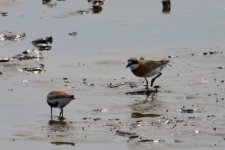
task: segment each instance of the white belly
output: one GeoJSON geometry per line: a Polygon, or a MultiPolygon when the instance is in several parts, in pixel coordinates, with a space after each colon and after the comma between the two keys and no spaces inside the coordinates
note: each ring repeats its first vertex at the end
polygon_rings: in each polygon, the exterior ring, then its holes
{"type": "Polygon", "coordinates": [[[53,99],[50,101],[48,102],[53,104],[57,103],[58,105],[54,107],[60,108],[63,108],[64,107],[69,103],[71,103],[69,102],[73,99],[69,98],[63,98],[59,99],[53,99]]]}
{"type": "Polygon", "coordinates": [[[153,70],[144,77],[151,77],[156,75],[159,74],[165,65],[163,66],[161,66],[153,70]]]}

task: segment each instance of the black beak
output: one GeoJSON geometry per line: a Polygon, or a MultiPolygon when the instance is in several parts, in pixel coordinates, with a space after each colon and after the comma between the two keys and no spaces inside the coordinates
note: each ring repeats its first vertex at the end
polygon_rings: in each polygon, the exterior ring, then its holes
{"type": "Polygon", "coordinates": [[[126,68],[130,67],[130,64],[128,64],[127,63],[126,68]]]}

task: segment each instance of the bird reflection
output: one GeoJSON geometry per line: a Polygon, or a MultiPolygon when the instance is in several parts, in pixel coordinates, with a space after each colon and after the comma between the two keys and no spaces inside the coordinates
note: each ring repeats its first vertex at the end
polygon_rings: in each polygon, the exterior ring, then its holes
{"type": "Polygon", "coordinates": [[[162,0],[162,4],[163,8],[162,7],[162,12],[166,14],[170,13],[171,9],[171,4],[170,0],[162,0]]]}
{"type": "Polygon", "coordinates": [[[159,114],[155,114],[149,113],[150,111],[157,110],[161,105],[159,101],[156,101],[157,97],[158,88],[161,88],[158,86],[154,86],[155,89],[154,90],[152,89],[136,91],[128,92],[125,94],[130,95],[144,95],[145,97],[142,101],[142,99],[135,103],[131,105],[130,106],[131,110],[134,111],[131,115],[132,118],[150,117],[156,117],[160,116],[159,114]],[[145,114],[142,113],[144,112],[145,114]],[[146,113],[147,111],[147,115],[146,113]]]}
{"type": "Polygon", "coordinates": [[[149,97],[151,97],[151,100],[155,100],[155,98],[157,94],[158,90],[158,85],[157,88],[156,86],[154,90],[152,89],[145,90],[147,89],[143,90],[136,91],[128,92],[127,91],[126,95],[145,95],[146,96],[144,100],[144,101],[148,101],[149,97]]]}
{"type": "Polygon", "coordinates": [[[141,113],[147,112],[151,112],[155,110],[159,110],[158,109],[161,105],[159,101],[146,101],[146,99],[142,100],[139,100],[135,103],[131,105],[130,106],[131,110],[137,112],[143,112],[141,113]]]}
{"type": "Polygon", "coordinates": [[[58,120],[54,120],[52,119],[48,121],[48,127],[49,135],[47,136],[54,137],[58,137],[56,136],[63,137],[68,136],[69,132],[70,134],[73,132],[71,132],[73,129],[73,123],[72,121],[58,120]]]}

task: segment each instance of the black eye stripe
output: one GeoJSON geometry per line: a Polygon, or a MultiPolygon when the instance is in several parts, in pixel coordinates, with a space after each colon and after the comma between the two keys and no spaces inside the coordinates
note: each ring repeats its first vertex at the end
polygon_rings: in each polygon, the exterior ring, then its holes
{"type": "Polygon", "coordinates": [[[138,61],[136,60],[128,60],[128,63],[131,64],[138,64],[138,61]]]}

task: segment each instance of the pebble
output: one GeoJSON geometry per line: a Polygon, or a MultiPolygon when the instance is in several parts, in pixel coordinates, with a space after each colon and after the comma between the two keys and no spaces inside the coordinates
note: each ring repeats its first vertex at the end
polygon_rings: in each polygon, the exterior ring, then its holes
{"type": "Polygon", "coordinates": [[[125,131],[116,130],[115,133],[117,135],[124,136],[125,137],[129,136],[128,137],[132,136],[136,136],[136,133],[127,132],[125,131]]]}
{"type": "Polygon", "coordinates": [[[8,62],[12,59],[11,58],[5,57],[4,58],[0,58],[0,63],[4,62],[8,62]]]}
{"type": "Polygon", "coordinates": [[[5,17],[8,16],[8,12],[4,11],[2,11],[1,13],[0,11],[1,16],[5,17]]]}
{"type": "Polygon", "coordinates": [[[151,118],[155,117],[159,117],[161,115],[157,114],[144,114],[137,112],[135,112],[131,114],[132,119],[133,118],[137,118],[148,117],[153,117],[151,118]]]}
{"type": "Polygon", "coordinates": [[[139,142],[154,142],[154,140],[150,139],[144,139],[142,140],[137,141],[139,142]]]}
{"type": "Polygon", "coordinates": [[[71,36],[76,36],[77,34],[77,32],[72,32],[68,34],[71,36]]]}
{"type": "Polygon", "coordinates": [[[192,109],[186,109],[182,108],[181,111],[181,113],[193,113],[195,111],[192,109]]]}
{"type": "Polygon", "coordinates": [[[31,42],[33,46],[37,47],[38,49],[42,51],[46,50],[50,50],[52,48],[51,44],[53,43],[53,37],[52,36],[48,36],[50,37],[41,38],[34,40],[31,42]]]}
{"type": "Polygon", "coordinates": [[[224,52],[220,51],[212,51],[208,52],[203,52],[203,55],[206,55],[211,54],[209,55],[218,54],[222,54],[224,52]]]}
{"type": "Polygon", "coordinates": [[[24,39],[26,35],[25,33],[15,33],[11,31],[4,31],[0,33],[0,40],[2,40],[6,41],[7,40],[12,41],[16,41],[24,39]]]}
{"type": "Polygon", "coordinates": [[[12,57],[14,59],[21,60],[36,59],[43,59],[43,55],[40,51],[33,49],[29,49],[24,51],[20,54],[18,54],[12,57]]]}
{"type": "Polygon", "coordinates": [[[75,146],[75,143],[71,142],[51,142],[51,144],[60,145],[68,145],[75,146]]]}

